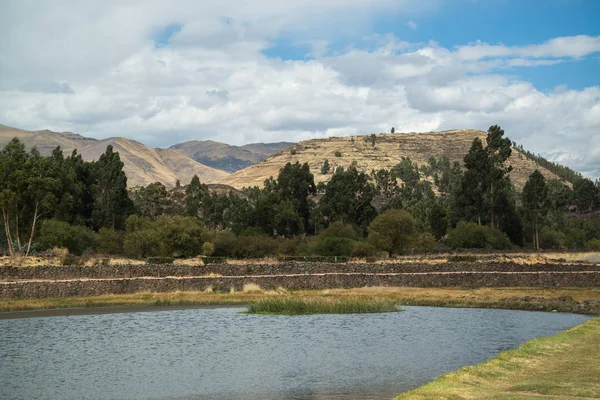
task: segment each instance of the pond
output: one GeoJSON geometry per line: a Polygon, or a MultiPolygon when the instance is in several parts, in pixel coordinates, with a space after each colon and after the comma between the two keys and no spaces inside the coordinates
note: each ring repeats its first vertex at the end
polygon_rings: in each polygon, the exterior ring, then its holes
{"type": "Polygon", "coordinates": [[[293,316],[240,315],[241,308],[196,309],[0,320],[0,399],[215,399],[390,399],[395,395],[419,386],[457,368],[482,362],[507,349],[514,348],[535,337],[551,335],[584,322],[588,317],[570,314],[483,309],[460,309],[421,307],[405,307],[405,311],[396,313],[293,316]]]}

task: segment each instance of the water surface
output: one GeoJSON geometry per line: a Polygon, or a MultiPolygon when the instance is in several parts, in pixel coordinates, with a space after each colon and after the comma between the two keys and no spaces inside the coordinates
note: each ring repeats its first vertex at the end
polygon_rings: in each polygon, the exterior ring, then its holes
{"type": "Polygon", "coordinates": [[[158,312],[71,316],[0,320],[0,399],[204,399],[388,399],[462,366],[480,363],[507,349],[516,347],[535,337],[554,334],[583,322],[589,318],[582,315],[501,310],[406,307],[404,313],[290,316],[239,315],[240,308],[171,310],[158,312]]]}

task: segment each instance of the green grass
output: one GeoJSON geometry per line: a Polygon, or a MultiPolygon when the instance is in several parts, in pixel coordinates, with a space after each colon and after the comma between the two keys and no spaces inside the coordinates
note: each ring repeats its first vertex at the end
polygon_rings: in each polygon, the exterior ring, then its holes
{"type": "Polygon", "coordinates": [[[247,313],[252,314],[276,314],[295,315],[318,314],[337,314],[360,313],[371,313],[392,312],[401,311],[397,301],[389,298],[359,296],[329,297],[287,297],[266,297],[252,303],[248,306],[247,313]]]}
{"type": "Polygon", "coordinates": [[[488,399],[525,400],[546,398],[551,399],[600,399],[600,318],[596,318],[576,327],[554,336],[535,339],[514,350],[505,351],[489,361],[472,367],[464,367],[459,370],[445,375],[413,391],[398,396],[395,400],[448,399],[488,399]]]}

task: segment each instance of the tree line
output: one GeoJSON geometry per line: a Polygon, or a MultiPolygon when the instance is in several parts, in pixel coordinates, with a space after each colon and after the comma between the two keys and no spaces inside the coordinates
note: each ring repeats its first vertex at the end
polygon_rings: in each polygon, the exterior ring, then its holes
{"type": "Polygon", "coordinates": [[[127,192],[127,180],[118,154],[110,145],[96,162],[86,162],[75,152],[66,158],[59,147],[48,157],[41,156],[34,147],[29,153],[18,139],[11,141],[0,153],[0,204],[3,214],[3,251],[10,255],[30,253],[63,246],[77,254],[93,251],[106,254],[122,254],[132,257],[189,257],[198,255],[232,257],[261,257],[271,255],[306,256],[388,256],[412,250],[427,251],[440,247],[507,249],[518,247],[597,249],[600,245],[600,223],[592,218],[571,218],[570,207],[576,206],[578,213],[591,215],[600,208],[599,184],[578,175],[571,186],[561,180],[548,180],[537,170],[531,175],[522,192],[518,194],[509,178],[511,168],[507,163],[514,146],[498,125],[489,128],[485,142],[476,137],[464,159],[464,167],[445,156],[431,157],[426,165],[418,165],[404,157],[394,168],[368,172],[359,171],[354,165],[332,171],[326,159],[319,172],[332,176],[318,191],[308,164],[285,164],[276,178],[270,177],[262,187],[245,188],[241,191],[212,191],[195,176],[189,184],[169,189],[159,182],[127,192]]]}

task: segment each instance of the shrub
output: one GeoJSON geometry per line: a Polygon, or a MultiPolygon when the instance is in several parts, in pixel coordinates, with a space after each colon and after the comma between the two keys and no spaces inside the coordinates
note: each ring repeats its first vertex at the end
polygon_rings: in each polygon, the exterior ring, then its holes
{"type": "Polygon", "coordinates": [[[432,234],[428,233],[423,233],[416,236],[414,243],[414,248],[422,252],[430,252],[436,249],[437,245],[436,238],[432,234]]]}
{"type": "Polygon", "coordinates": [[[342,157],[342,153],[339,151],[337,151],[334,153],[335,157],[342,157]]]}
{"type": "Polygon", "coordinates": [[[539,233],[539,237],[540,247],[544,249],[558,249],[563,248],[566,240],[565,234],[561,232],[556,231],[548,227],[543,227],[539,233]]]}
{"type": "Polygon", "coordinates": [[[447,258],[448,263],[449,262],[475,262],[479,259],[476,256],[472,255],[452,255],[447,258]]]}
{"type": "Polygon", "coordinates": [[[388,252],[390,256],[396,253],[399,253],[411,247],[414,240],[415,222],[410,214],[402,210],[392,209],[380,215],[373,220],[368,228],[369,235],[368,240],[373,246],[380,250],[388,252]]]}
{"type": "Polygon", "coordinates": [[[83,226],[75,226],[63,221],[50,219],[43,221],[40,230],[39,241],[42,247],[46,249],[50,249],[56,247],[62,247],[67,248],[72,254],[80,255],[86,250],[95,248],[97,241],[97,234],[90,229],[83,226]]]}
{"type": "Polygon", "coordinates": [[[217,234],[215,238],[214,245],[214,251],[213,256],[218,257],[224,257],[233,255],[233,251],[236,245],[237,238],[235,234],[231,231],[222,231],[217,234]]]}
{"type": "Polygon", "coordinates": [[[238,237],[232,250],[232,255],[237,258],[261,258],[266,256],[275,254],[278,247],[277,241],[269,236],[264,234],[250,235],[243,234],[238,237]]]}
{"type": "Polygon", "coordinates": [[[359,236],[352,225],[342,223],[341,221],[336,221],[329,225],[328,228],[321,232],[318,236],[322,238],[331,237],[342,238],[346,238],[350,239],[357,240],[359,236]]]}
{"type": "Polygon", "coordinates": [[[199,220],[192,217],[170,216],[163,216],[154,221],[147,218],[133,215],[126,220],[126,231],[124,241],[124,251],[128,256],[137,257],[189,257],[198,255],[201,251],[202,241],[201,237],[204,230],[199,220]]]}
{"type": "Polygon", "coordinates": [[[98,236],[98,241],[97,250],[99,253],[110,254],[121,254],[123,246],[122,238],[119,234],[115,229],[103,227],[99,229],[98,236]]]}
{"type": "Polygon", "coordinates": [[[339,237],[316,237],[311,244],[311,253],[322,256],[349,256],[352,254],[352,250],[356,242],[352,239],[339,237]]]}
{"type": "Polygon", "coordinates": [[[365,258],[376,257],[379,252],[373,245],[365,241],[356,242],[353,247],[351,255],[358,258],[365,258]]]}
{"type": "Polygon", "coordinates": [[[202,255],[206,256],[210,256],[214,253],[215,249],[215,247],[212,243],[208,242],[204,242],[202,246],[202,255]]]}
{"type": "Polygon", "coordinates": [[[593,239],[586,242],[585,247],[588,250],[596,251],[600,251],[600,239],[593,239]]]}
{"type": "Polygon", "coordinates": [[[451,230],[448,234],[447,243],[452,249],[463,248],[476,248],[502,250],[512,248],[510,241],[504,233],[498,230],[488,226],[478,225],[472,222],[461,221],[456,228],[451,230]]]}

